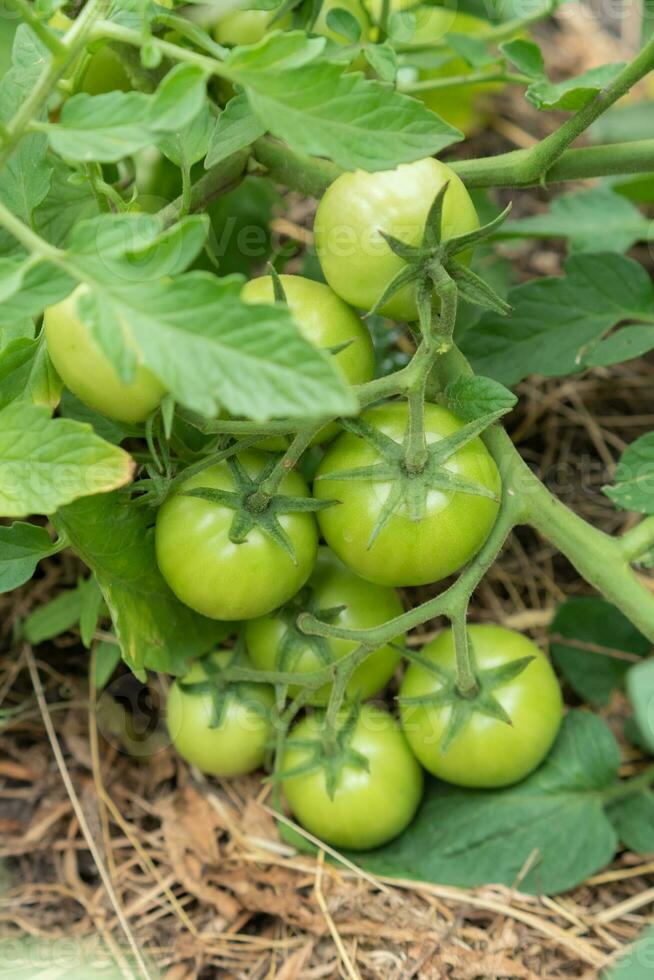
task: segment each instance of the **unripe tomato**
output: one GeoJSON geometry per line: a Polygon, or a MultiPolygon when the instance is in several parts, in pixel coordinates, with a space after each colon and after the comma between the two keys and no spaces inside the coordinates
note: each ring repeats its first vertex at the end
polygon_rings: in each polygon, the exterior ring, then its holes
{"type": "MultiPolygon", "coordinates": [[[[257,43],[274,30],[292,30],[292,18],[290,14],[273,22],[277,10],[237,9],[230,11],[217,19],[214,26],[214,38],[218,43],[226,45],[252,45],[257,43]]],[[[360,0],[324,0],[318,17],[311,32],[342,43],[345,39],[330,29],[327,24],[327,17],[330,10],[338,8],[347,10],[361,24],[362,32],[367,33],[369,26],[368,20],[360,0]]]]}
{"type": "MultiPolygon", "coordinates": [[[[421,243],[428,213],[439,189],[448,181],[442,212],[442,240],[472,231],[480,225],[476,211],[463,182],[448,166],[431,157],[409,164],[400,165],[395,170],[370,173],[362,170],[341,174],[328,188],[317,210],[314,227],[316,248],[326,280],[335,292],[353,306],[368,310],[372,309],[388,285],[405,266],[404,261],[392,251],[382,236],[382,231],[414,247],[421,243]]],[[[393,295],[379,312],[401,321],[414,321],[418,318],[414,284],[409,284],[393,295]]]]}
{"type": "MultiPolygon", "coordinates": [[[[398,724],[387,712],[368,704],[362,706],[348,746],[368,762],[368,769],[346,763],[340,771],[332,799],[329,794],[325,769],[320,767],[312,771],[283,780],[282,786],[292,813],[309,832],[335,847],[362,850],[378,847],[397,836],[408,826],[419,805],[423,789],[423,774],[398,724]]],[[[282,773],[302,764],[310,758],[311,748],[302,742],[323,743],[322,715],[313,714],[300,721],[291,732],[282,761],[282,773]]]]}
{"type": "MultiPolygon", "coordinates": [[[[178,753],[187,761],[205,773],[221,777],[230,777],[248,773],[260,767],[273,730],[272,715],[274,693],[271,685],[252,683],[232,683],[220,685],[220,672],[233,658],[232,651],[215,651],[193,664],[187,674],[173,683],[168,697],[166,718],[169,734],[178,753]],[[208,689],[204,690],[216,675],[218,679],[218,699],[221,703],[221,717],[216,725],[216,696],[208,689]]],[[[239,666],[250,666],[246,660],[240,661],[239,666]]]]}
{"type": "MultiPolygon", "coordinates": [[[[316,473],[313,495],[319,499],[337,500],[336,504],[319,512],[318,521],[326,542],[345,564],[362,577],[379,584],[399,586],[421,585],[437,581],[456,571],[478,551],[493,526],[498,511],[501,482],[495,463],[481,440],[476,438],[454,453],[443,465],[452,473],[471,481],[495,495],[497,499],[455,491],[429,490],[422,520],[412,520],[406,503],[402,502],[369,546],[369,541],[393,486],[391,481],[369,479],[339,480],[338,472],[383,463],[377,449],[354,433],[345,432],[330,445],[316,473]]],[[[371,409],[363,415],[362,419],[397,442],[403,440],[408,418],[407,404],[395,402],[371,409]]],[[[425,433],[428,447],[459,430],[464,423],[440,405],[426,404],[425,409],[425,433]]]]}
{"type": "MultiPolygon", "coordinates": [[[[499,668],[525,657],[534,658],[518,675],[490,691],[510,718],[510,723],[475,710],[446,750],[441,750],[442,740],[452,713],[452,706],[402,703],[401,711],[404,730],[415,755],[427,770],[445,781],[468,787],[491,788],[506,786],[522,780],[544,760],[556,737],[562,720],[562,699],[559,685],[549,661],[533,642],[519,633],[493,625],[471,625],[468,631],[476,672],[481,680],[482,694],[484,672],[499,668]]],[[[409,666],[400,690],[400,699],[437,694],[443,685],[439,677],[418,663],[409,666]]],[[[456,656],[452,630],[447,630],[422,649],[422,656],[452,674],[456,669],[456,656]]]]}
{"type": "MultiPolygon", "coordinates": [[[[98,48],[93,48],[80,85],[80,91],[93,95],[98,95],[116,90],[125,91],[130,91],[132,87],[130,78],[121,60],[109,45],[106,43],[98,48]]],[[[50,26],[65,32],[72,27],[73,21],[60,11],[56,11],[49,22],[50,26]]]]}
{"type": "Polygon", "coordinates": [[[76,310],[76,301],[88,287],[80,286],[64,300],[46,309],[44,313],[44,329],[48,353],[62,381],[85,404],[112,419],[128,423],[141,423],[155,410],[165,393],[164,388],[154,374],[142,365],[137,365],[133,381],[126,383],[122,381],[112,364],[93,337],[89,328],[80,320],[76,310]]]}
{"type": "MultiPolygon", "coordinates": [[[[317,671],[353,652],[359,645],[355,642],[334,638],[318,639],[303,635],[295,624],[301,611],[310,611],[319,616],[327,614],[330,622],[347,629],[367,629],[380,625],[401,614],[403,609],[397,593],[392,589],[375,585],[360,578],[347,569],[324,547],[320,551],[316,566],[306,586],[292,603],[268,616],[248,621],[246,628],[246,642],[253,663],[262,670],[308,673],[317,671]],[[326,652],[327,660],[320,656],[322,649],[326,652]]],[[[347,697],[366,699],[381,689],[392,677],[400,658],[399,650],[387,644],[371,653],[355,670],[348,684],[347,697]]],[[[328,682],[312,694],[309,703],[316,705],[327,703],[332,685],[328,682]]],[[[289,693],[293,698],[301,688],[291,685],[289,693]]],[[[403,638],[397,637],[395,643],[401,643],[403,638]]]]}
{"type": "MultiPolygon", "coordinates": [[[[173,591],[182,602],[203,615],[220,620],[239,620],[264,615],[286,602],[305,584],[315,564],[318,540],[316,522],[311,512],[279,513],[279,522],[294,548],[296,561],[257,524],[252,528],[243,542],[233,543],[229,536],[235,512],[225,504],[184,495],[184,491],[201,487],[235,492],[236,483],[228,462],[221,462],[189,478],[160,508],[157,516],[155,540],[159,568],[173,591]]],[[[270,460],[270,455],[262,452],[251,451],[238,455],[239,463],[251,477],[260,474],[270,460]]],[[[281,483],[279,493],[297,497],[309,496],[308,488],[299,473],[291,470],[281,483]]]]}
{"type": "MultiPolygon", "coordinates": [[[[334,360],[348,382],[353,385],[366,383],[372,379],[374,371],[374,352],[372,342],[367,329],[357,314],[325,284],[301,276],[281,275],[280,280],[292,315],[305,338],[318,347],[326,350],[348,344],[343,349],[333,354],[334,360]]],[[[266,276],[251,280],[245,284],[241,297],[248,303],[274,303],[274,291],[271,277],[266,276]]],[[[338,432],[338,426],[334,422],[321,429],[311,444],[327,441],[338,432]]],[[[284,449],[283,443],[267,440],[263,448],[284,449]]]]}

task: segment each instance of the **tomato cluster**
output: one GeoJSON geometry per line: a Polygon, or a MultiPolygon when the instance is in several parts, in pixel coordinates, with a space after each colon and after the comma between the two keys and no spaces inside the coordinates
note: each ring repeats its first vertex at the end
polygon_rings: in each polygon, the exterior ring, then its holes
{"type": "MultiPolygon", "coordinates": [[[[395,400],[365,412],[358,429],[339,433],[336,423],[321,429],[315,440],[325,446],[314,480],[314,498],[328,505],[316,514],[300,506],[312,493],[299,471],[288,472],[275,489],[275,514],[256,491],[263,477],[274,470],[275,457],[264,448],[246,451],[193,474],[162,504],[157,515],[155,539],[159,569],[178,598],[203,615],[217,619],[246,621],[244,635],[250,659],[223,651],[208,655],[172,686],[168,704],[169,732],[181,755],[206,772],[225,777],[259,768],[274,734],[275,692],[271,684],[229,680],[229,666],[235,663],[281,677],[277,693],[320,707],[328,702],[333,681],[311,686],[311,674],[333,676],[339,663],[359,652],[352,640],[308,636],[298,625],[299,614],[306,611],[346,629],[368,630],[400,615],[402,607],[394,587],[437,582],[461,567],[480,549],[495,520],[501,488],[496,466],[480,438],[471,439],[444,458],[434,487],[427,484],[419,516],[411,510],[411,475],[392,468],[408,426],[407,403],[395,400]],[[445,487],[443,473],[481,489],[478,494],[445,487]],[[397,480],[407,481],[407,496],[388,508],[397,480]],[[331,549],[318,549],[320,533],[331,549]]],[[[559,687],[549,664],[528,639],[495,627],[469,628],[479,692],[460,731],[451,736],[452,719],[460,713],[455,685],[456,661],[451,633],[442,634],[407,671],[401,689],[402,729],[388,712],[359,702],[377,693],[396,672],[401,636],[367,653],[347,680],[344,707],[328,732],[322,711],[309,714],[292,729],[279,762],[285,794],[292,811],[309,830],[338,847],[374,847],[403,831],[419,804],[423,780],[421,767],[448,781],[475,786],[499,786],[519,780],[540,763],[552,744],[562,714],[559,687]],[[505,674],[500,668],[519,660],[520,672],[505,674]]],[[[428,159],[386,174],[347,174],[337,180],[322,201],[315,224],[318,250],[329,285],[284,275],[278,283],[301,331],[312,343],[331,350],[348,383],[366,383],[373,375],[373,346],[364,324],[346,300],[364,309],[374,304],[401,263],[378,234],[379,225],[416,243],[422,234],[431,198],[449,180],[442,220],[444,237],[477,227],[476,214],[463,186],[443,164],[428,159]],[[355,259],[338,251],[337,238],[345,227],[355,234],[355,259]]],[[[123,382],[78,313],[82,288],[45,314],[44,329],[50,357],[68,387],[91,407],[123,422],[143,422],[165,394],[157,379],[140,364],[131,382],[123,382]]],[[[439,448],[464,425],[440,404],[424,406],[425,445],[439,448]]],[[[248,282],[242,293],[246,302],[273,302],[274,282],[266,277],[248,282]]],[[[385,311],[410,320],[417,316],[411,292],[404,290],[385,311]]]]}
{"type": "MultiPolygon", "coordinates": [[[[179,474],[158,509],[154,534],[157,561],[162,575],[179,600],[205,617],[243,624],[236,647],[208,653],[171,686],[167,715],[170,737],[182,756],[203,771],[223,777],[251,772],[267,761],[274,743],[279,751],[274,771],[294,815],[311,833],[336,846],[356,849],[378,846],[401,832],[411,820],[422,798],[423,768],[444,781],[475,787],[500,787],[522,779],[543,761],[558,731],[562,709],[559,686],[547,659],[527,638],[495,626],[470,626],[467,651],[476,689],[460,692],[454,636],[446,631],[415,656],[403,648],[402,628],[384,632],[384,642],[360,645],[348,637],[314,635],[303,627],[303,613],[342,631],[377,629],[401,616],[403,607],[395,588],[436,583],[462,568],[483,547],[497,516],[502,490],[498,467],[477,432],[440,403],[421,403],[420,425],[424,448],[420,465],[409,465],[408,447],[415,422],[407,399],[395,398],[369,408],[358,418],[322,426],[311,443],[312,467],[279,465],[286,446],[267,439],[245,449],[225,438],[223,459],[179,474]],[[410,661],[399,691],[400,720],[366,700],[379,693],[394,675],[404,652],[410,661]],[[305,708],[309,711],[286,733],[287,723],[305,708]]],[[[369,333],[357,310],[373,307],[403,264],[378,229],[413,244],[420,243],[432,200],[445,186],[441,234],[444,240],[477,228],[477,214],[463,185],[445,165],[429,158],[388,173],[342,175],[323,197],[316,219],[317,250],[328,285],[297,276],[262,277],[245,284],[242,295],[247,304],[285,300],[303,336],[329,353],[349,385],[363,385],[374,377],[374,353],[369,333]]],[[[45,312],[44,335],[51,360],[67,386],[86,404],[112,418],[138,426],[151,416],[166,392],[132,347],[137,365],[130,381],[122,380],[83,317],[86,286],[45,312]]],[[[414,320],[418,313],[411,288],[403,288],[384,309],[398,319],[414,320]]]]}

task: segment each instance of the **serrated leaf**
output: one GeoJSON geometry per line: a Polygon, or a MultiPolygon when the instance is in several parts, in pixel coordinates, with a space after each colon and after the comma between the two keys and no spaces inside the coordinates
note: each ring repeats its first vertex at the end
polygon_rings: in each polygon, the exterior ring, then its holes
{"type": "Polygon", "coordinates": [[[618,464],[612,485],[604,488],[604,493],[619,507],[645,514],[654,514],[654,433],[648,433],[636,439],[625,451],[618,464]]]}
{"type": "Polygon", "coordinates": [[[241,93],[230,100],[216,122],[211,138],[205,162],[205,168],[210,168],[238,151],[247,147],[266,132],[267,126],[253,111],[245,94],[241,93]]]}
{"type": "Polygon", "coordinates": [[[540,110],[554,110],[577,111],[585,106],[602,90],[613,81],[624,68],[626,63],[616,63],[596,67],[576,77],[567,79],[558,83],[553,83],[546,79],[535,81],[527,89],[526,98],[540,110]]]}
{"type": "Polygon", "coordinates": [[[147,668],[172,673],[183,673],[188,659],[205,652],[232,630],[234,625],[212,621],[196,614],[177,600],[163,579],[156,564],[151,516],[146,510],[130,504],[127,498],[117,493],[80,500],[58,512],[54,519],[57,530],[66,533],[74,550],[93,572],[111,616],[124,659],[134,670],[141,672],[147,668]]]}
{"type": "Polygon", "coordinates": [[[241,280],[235,277],[220,280],[207,273],[193,271],[170,282],[116,282],[112,277],[84,306],[84,318],[120,373],[130,367],[122,360],[131,350],[125,346],[126,329],[140,353],[143,363],[155,373],[176,401],[205,414],[214,415],[224,406],[231,414],[263,421],[272,417],[311,417],[350,414],[356,410],[356,399],[327,354],[310,344],[295,325],[287,308],[245,304],[240,297],[241,280]]]}
{"type": "Polygon", "coordinates": [[[469,421],[493,413],[501,412],[505,413],[511,410],[517,402],[517,397],[502,385],[492,379],[481,376],[475,376],[469,377],[461,376],[446,386],[445,395],[448,406],[453,413],[465,421],[469,421]]]}
{"type": "Polygon", "coordinates": [[[76,186],[68,180],[74,172],[60,158],[50,154],[52,172],[48,194],[35,210],[33,214],[34,227],[38,234],[50,243],[58,247],[65,247],[68,243],[71,232],[79,222],[92,217],[98,213],[99,207],[88,181],[76,186]]]}
{"type": "Polygon", "coordinates": [[[592,356],[593,344],[618,323],[627,320],[654,322],[654,289],[649,275],[639,263],[613,253],[572,255],[565,263],[565,276],[549,277],[522,284],[510,290],[508,298],[513,310],[506,318],[490,313],[485,314],[462,336],[461,345],[476,371],[511,386],[533,373],[553,378],[581,371],[592,356]]]}
{"type": "Polygon", "coordinates": [[[575,597],[566,600],[558,609],[550,627],[550,650],[553,661],[575,692],[583,699],[598,705],[607,705],[614,691],[623,687],[626,674],[636,659],[649,655],[650,643],[617,608],[602,599],[593,597],[575,597]]]}
{"type": "Polygon", "coordinates": [[[254,67],[233,69],[234,80],[245,86],[250,106],[273,134],[286,141],[298,152],[327,156],[346,169],[384,170],[437,153],[461,138],[461,134],[445,123],[418,101],[364,77],[356,72],[343,74],[338,66],[324,62],[284,72],[257,71],[254,67]]]}
{"type": "Polygon", "coordinates": [[[50,537],[45,528],[25,522],[15,522],[9,526],[0,526],[0,592],[11,591],[28,581],[33,575],[39,561],[53,552],[53,547],[50,537]]]}
{"type": "Polygon", "coordinates": [[[583,252],[613,251],[624,252],[637,242],[654,240],[654,225],[628,200],[608,187],[598,187],[560,195],[553,200],[548,212],[505,223],[495,237],[496,239],[517,238],[567,238],[572,251],[583,252]]]}
{"type": "Polygon", "coordinates": [[[322,37],[309,38],[304,31],[278,31],[266,35],[258,44],[233,49],[226,62],[226,67],[239,73],[252,71],[267,72],[284,72],[297,69],[315,60],[325,50],[326,40],[322,37]]]}
{"type": "Polygon", "coordinates": [[[167,74],[153,95],[147,96],[141,93],[116,91],[95,96],[80,92],[64,103],[59,124],[48,124],[46,131],[51,145],[55,152],[68,159],[83,161],[115,162],[154,142],[160,134],[179,131],[189,124],[201,110],[206,95],[204,73],[193,66],[179,64],[167,74]]]}
{"type": "Polygon", "coordinates": [[[103,441],[88,426],[64,419],[51,419],[48,408],[23,402],[13,402],[0,412],[0,516],[19,517],[33,513],[51,514],[59,507],[79,497],[106,492],[129,482],[133,471],[133,461],[126,452],[103,441]]]}
{"type": "Polygon", "coordinates": [[[467,887],[498,883],[514,888],[518,881],[520,891],[535,894],[551,894],[571,889],[610,862],[617,848],[617,836],[604,811],[603,795],[616,781],[620,759],[618,746],[610,730],[598,717],[579,711],[568,714],[551,755],[536,772],[515,787],[497,791],[464,790],[431,780],[423,802],[412,824],[398,839],[375,851],[356,855],[356,862],[373,873],[467,887]]]}

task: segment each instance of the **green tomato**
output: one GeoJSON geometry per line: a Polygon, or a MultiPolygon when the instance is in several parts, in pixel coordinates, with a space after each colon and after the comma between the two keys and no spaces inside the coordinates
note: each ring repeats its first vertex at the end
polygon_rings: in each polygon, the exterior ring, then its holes
{"type": "MultiPolygon", "coordinates": [[[[301,276],[281,275],[280,279],[292,315],[304,336],[316,346],[325,349],[348,345],[333,355],[335,363],[342,372],[347,382],[353,385],[366,383],[372,379],[374,372],[374,350],[368,331],[357,314],[325,284],[301,276]]],[[[243,287],[242,298],[249,303],[274,303],[274,291],[271,277],[266,276],[251,280],[243,287]]],[[[312,445],[332,439],[339,429],[333,422],[321,429],[314,439],[312,445]]],[[[269,440],[261,447],[276,450],[285,448],[283,442],[269,440]]]]}
{"type": "MultiPolygon", "coordinates": [[[[220,671],[233,660],[233,651],[217,651],[194,663],[187,674],[173,683],[167,700],[166,717],[169,734],[177,751],[185,760],[206,773],[221,777],[230,777],[248,773],[260,767],[273,731],[272,718],[274,691],[270,685],[253,683],[233,683],[220,687],[220,671]],[[213,679],[218,681],[212,693],[210,687],[213,679]],[[216,706],[220,712],[216,718],[216,706]]],[[[240,666],[250,667],[250,663],[238,661],[240,666]]]]}
{"type": "MultiPolygon", "coordinates": [[[[429,772],[448,782],[468,787],[492,788],[510,785],[523,779],[542,762],[554,742],[562,720],[562,701],[560,687],[549,661],[532,641],[517,632],[493,625],[473,625],[467,628],[477,676],[525,657],[534,658],[518,675],[494,688],[491,693],[510,718],[510,723],[475,710],[446,750],[442,752],[441,743],[452,713],[451,705],[445,706],[402,704],[402,722],[408,740],[416,756],[429,772]]],[[[400,689],[400,698],[414,698],[438,693],[442,685],[438,676],[415,662],[408,669],[400,689]]],[[[450,673],[456,672],[456,657],[452,632],[448,629],[422,650],[422,656],[450,673]]]]}
{"type": "MultiPolygon", "coordinates": [[[[79,90],[93,96],[117,90],[128,92],[132,89],[131,80],[121,60],[107,42],[91,49],[79,90]]],[[[49,22],[49,26],[66,33],[75,23],[61,11],[56,11],[49,22]]]]}
{"type": "MultiPolygon", "coordinates": [[[[293,546],[296,561],[271,537],[257,525],[250,530],[245,540],[239,543],[231,542],[229,535],[235,512],[224,504],[183,495],[185,491],[199,487],[235,491],[236,485],[228,462],[220,462],[185,480],[176,494],[164,502],[157,515],[155,540],[157,559],[161,572],[173,591],[182,602],[203,615],[220,620],[240,620],[264,615],[286,602],[305,584],[315,564],[318,539],[315,519],[311,512],[279,513],[279,523],[293,546]]],[[[239,463],[251,477],[258,475],[269,462],[271,456],[262,452],[251,451],[238,455],[239,463]]],[[[279,493],[297,497],[307,497],[310,491],[297,471],[290,471],[281,483],[279,493]]]]}
{"type": "MultiPolygon", "coordinates": [[[[225,45],[252,45],[258,43],[268,34],[277,30],[292,30],[292,15],[287,15],[278,21],[273,21],[277,10],[233,9],[215,21],[213,32],[216,42],[225,45]]],[[[359,0],[324,0],[312,32],[344,44],[344,38],[333,31],[327,26],[327,17],[330,10],[337,8],[344,9],[354,16],[361,26],[362,32],[367,33],[369,26],[367,17],[359,0]]]]}
{"type": "MultiPolygon", "coordinates": [[[[296,600],[272,615],[249,621],[246,626],[246,642],[253,663],[261,670],[309,673],[321,669],[353,652],[359,644],[347,640],[309,637],[301,633],[295,624],[300,611],[310,611],[322,618],[327,615],[330,622],[347,629],[368,629],[380,625],[402,613],[403,609],[397,593],[392,589],[378,586],[363,580],[344,567],[326,548],[319,551],[318,561],[305,589],[300,592],[296,600]]],[[[346,697],[366,699],[381,689],[392,677],[400,658],[398,651],[388,644],[373,651],[355,670],[348,684],[346,697]]],[[[332,686],[329,682],[314,693],[309,703],[316,705],[327,703],[332,686]]],[[[289,693],[293,698],[301,689],[297,686],[290,686],[289,693]]],[[[395,643],[401,643],[404,637],[397,637],[395,643]]]]}
{"type": "MultiPolygon", "coordinates": [[[[447,166],[432,157],[400,166],[394,170],[371,173],[359,170],[342,174],[328,188],[317,210],[314,227],[316,248],[326,280],[334,291],[351,305],[367,310],[372,309],[388,285],[405,266],[403,260],[392,251],[382,236],[382,231],[412,246],[421,244],[427,216],[437,192],[449,181],[442,212],[442,235],[444,240],[476,229],[479,225],[477,213],[462,180],[447,166]]],[[[418,318],[414,284],[408,284],[390,298],[379,312],[399,321],[414,321],[418,318]]]]}
{"type": "Polygon", "coordinates": [[[77,301],[87,289],[82,285],[64,300],[46,309],[44,313],[44,330],[48,353],[55,368],[67,388],[88,406],[114,420],[129,423],[141,423],[155,410],[165,393],[164,388],[154,374],[142,365],[137,365],[133,380],[127,383],[123,382],[110,361],[95,340],[88,326],[77,315],[77,301]]]}
{"type": "MultiPolygon", "coordinates": [[[[421,520],[412,520],[406,505],[402,505],[390,518],[369,547],[369,541],[391,490],[391,483],[366,479],[345,481],[337,479],[339,471],[378,464],[382,461],[376,449],[357,435],[345,432],[330,445],[317,471],[313,496],[340,502],[319,512],[318,521],[326,542],[345,564],[364,578],[380,584],[400,586],[421,585],[438,581],[457,570],[478,551],[493,526],[499,505],[496,499],[454,491],[429,491],[425,513],[421,520]]],[[[501,484],[496,464],[479,438],[468,443],[445,462],[445,467],[462,478],[470,480],[499,496],[501,484]]],[[[363,420],[400,443],[406,430],[408,410],[405,402],[394,402],[366,411],[363,420]]],[[[426,404],[425,409],[425,433],[428,446],[458,431],[464,423],[440,405],[426,404]]]]}
{"type": "MultiPolygon", "coordinates": [[[[378,847],[397,836],[408,826],[419,805],[423,788],[423,774],[399,726],[389,713],[367,704],[362,706],[349,741],[349,749],[367,761],[368,769],[345,762],[338,774],[333,797],[329,795],[325,769],[321,767],[283,780],[282,784],[285,796],[293,814],[308,831],[334,847],[361,850],[378,847]]],[[[282,772],[289,771],[311,759],[312,748],[307,742],[319,743],[323,740],[322,716],[313,714],[300,721],[291,732],[282,761],[282,772]]]]}

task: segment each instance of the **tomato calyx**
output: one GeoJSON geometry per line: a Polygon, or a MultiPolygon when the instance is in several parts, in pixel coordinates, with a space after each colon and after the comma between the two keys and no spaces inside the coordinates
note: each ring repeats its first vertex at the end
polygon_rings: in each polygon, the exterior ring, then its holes
{"type": "Polygon", "coordinates": [[[508,217],[511,205],[488,224],[464,234],[442,241],[442,219],[444,199],[449,186],[447,181],[436,194],[427,217],[421,243],[417,246],[410,245],[379,228],[379,232],[393,252],[404,261],[405,265],[385,288],[370,313],[375,313],[386,305],[397,292],[409,285],[414,284],[421,329],[426,338],[434,336],[443,352],[451,347],[457,296],[475,305],[506,315],[511,307],[487,283],[456,258],[492,235],[508,217]],[[442,303],[441,316],[435,315],[432,296],[435,291],[442,303]]]}
{"type": "Polygon", "coordinates": [[[227,461],[236,489],[228,490],[206,487],[199,487],[184,491],[182,495],[200,498],[233,510],[234,514],[229,533],[230,540],[236,544],[243,543],[254,528],[258,527],[282,548],[297,566],[297,558],[294,546],[279,519],[281,514],[315,512],[333,504],[333,501],[321,501],[308,497],[297,497],[280,493],[264,493],[261,488],[276,467],[278,460],[274,456],[256,477],[251,477],[236,457],[230,457],[227,461]]]}
{"type": "Polygon", "coordinates": [[[497,688],[509,683],[522,673],[535,658],[531,656],[526,656],[492,668],[480,669],[475,665],[474,649],[471,643],[469,649],[475,680],[475,688],[464,692],[460,691],[456,671],[449,670],[416,652],[404,650],[403,655],[437,677],[441,686],[435,691],[426,695],[398,697],[398,701],[404,706],[408,705],[451,709],[439,747],[440,753],[444,755],[475,713],[512,725],[511,717],[494,694],[497,688]]]}
{"type": "Polygon", "coordinates": [[[185,681],[182,677],[177,683],[184,693],[197,697],[209,695],[211,700],[211,715],[208,727],[212,729],[220,727],[225,719],[225,714],[228,702],[234,700],[239,701],[264,718],[269,719],[269,715],[264,705],[259,701],[246,695],[246,685],[229,679],[228,674],[229,668],[238,662],[240,654],[238,644],[225,666],[218,665],[209,653],[195,662],[201,663],[206,677],[198,681],[185,681]]]}
{"type": "Polygon", "coordinates": [[[420,466],[407,466],[407,441],[409,437],[409,426],[401,443],[379,430],[363,419],[341,419],[343,427],[370,444],[381,458],[381,462],[333,472],[315,478],[339,481],[363,481],[385,483],[391,485],[367,544],[370,548],[391,517],[401,509],[406,508],[412,521],[418,522],[425,517],[429,492],[436,490],[445,493],[463,493],[497,500],[497,495],[481,484],[458,475],[447,463],[460,450],[498,419],[502,413],[491,413],[465,424],[456,432],[426,446],[420,466]]]}
{"type": "Polygon", "coordinates": [[[308,613],[325,622],[332,624],[336,623],[345,606],[343,605],[327,608],[320,608],[311,589],[305,588],[289,603],[276,614],[284,621],[286,629],[280,641],[276,657],[276,669],[283,673],[294,673],[302,655],[309,649],[325,668],[336,661],[329,641],[326,637],[304,634],[298,624],[298,619],[301,614],[308,613]]]}
{"type": "Polygon", "coordinates": [[[360,704],[355,702],[348,709],[343,719],[337,721],[334,727],[329,729],[326,723],[327,712],[320,713],[324,720],[316,739],[298,739],[291,736],[286,745],[306,750],[307,754],[306,760],[294,767],[276,772],[270,779],[276,782],[282,782],[295,777],[309,774],[320,770],[324,771],[327,794],[333,800],[342,771],[346,767],[370,772],[370,764],[366,756],[352,748],[351,744],[360,714],[360,704]]]}

